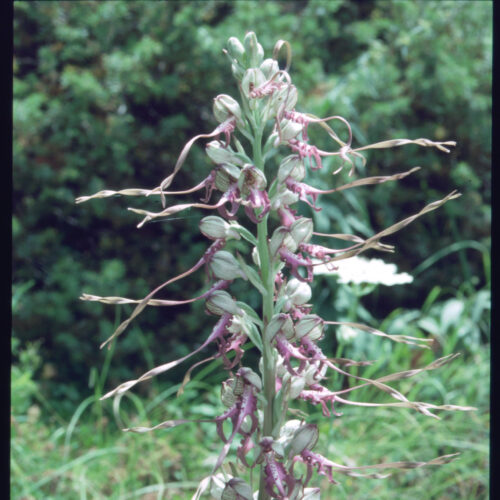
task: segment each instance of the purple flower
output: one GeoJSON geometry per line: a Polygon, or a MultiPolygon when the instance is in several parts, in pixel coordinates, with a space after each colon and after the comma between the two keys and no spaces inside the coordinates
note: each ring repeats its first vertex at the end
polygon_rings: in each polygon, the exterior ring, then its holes
{"type": "Polygon", "coordinates": [[[332,154],[319,150],[316,146],[307,144],[306,142],[301,141],[297,139],[289,139],[288,144],[292,150],[292,151],[297,152],[301,159],[308,158],[314,158],[315,162],[315,166],[310,164],[312,170],[317,170],[322,168],[321,156],[329,155],[332,154]]]}
{"type": "Polygon", "coordinates": [[[293,463],[299,461],[307,465],[307,471],[306,478],[303,485],[307,485],[312,476],[313,468],[316,467],[318,474],[327,476],[330,483],[337,484],[339,483],[333,479],[333,468],[336,464],[330,461],[321,455],[313,452],[307,449],[306,449],[293,459],[293,463]]]}
{"type": "Polygon", "coordinates": [[[319,211],[322,209],[316,206],[317,197],[322,192],[306,184],[295,180],[290,177],[286,181],[286,185],[289,190],[299,195],[299,200],[303,201],[313,208],[315,211],[319,211]],[[307,196],[311,196],[312,202],[307,199],[307,196]]]}
{"type": "Polygon", "coordinates": [[[314,405],[321,403],[323,415],[328,418],[331,414],[328,408],[327,404],[330,403],[331,407],[331,411],[335,416],[340,416],[343,414],[335,412],[333,404],[336,399],[336,394],[328,390],[324,387],[318,384],[309,385],[309,389],[301,391],[299,398],[309,402],[314,405]]]}
{"type": "Polygon", "coordinates": [[[219,213],[224,217],[229,220],[235,220],[237,212],[241,202],[240,195],[238,187],[236,183],[230,185],[228,189],[224,194],[219,203],[217,208],[219,213]],[[230,203],[230,207],[229,212],[225,205],[226,203],[230,203]]]}
{"type": "Polygon", "coordinates": [[[312,282],[313,278],[313,273],[312,262],[309,258],[305,258],[299,254],[295,254],[283,246],[279,250],[278,252],[282,260],[290,267],[292,276],[296,278],[300,281],[312,282]],[[299,274],[298,269],[301,266],[306,268],[307,272],[307,277],[303,277],[299,274]]]}
{"type": "Polygon", "coordinates": [[[270,202],[267,191],[263,190],[262,191],[255,188],[251,188],[250,193],[247,199],[250,205],[245,206],[245,212],[250,219],[255,223],[259,223],[263,218],[271,209],[270,202]],[[254,210],[259,208],[263,208],[257,216],[256,217],[253,210],[254,210]]]}
{"type": "Polygon", "coordinates": [[[296,481],[292,474],[289,473],[282,462],[276,459],[276,454],[272,447],[273,442],[273,438],[265,437],[259,444],[261,447],[265,463],[264,471],[265,475],[265,485],[266,491],[272,498],[276,498],[282,500],[287,500],[294,488],[296,483],[296,481]]]}
{"type": "Polygon", "coordinates": [[[286,206],[278,208],[278,214],[280,217],[281,221],[281,225],[285,227],[290,227],[293,223],[294,222],[300,218],[300,216],[296,216],[296,210],[290,209],[290,207],[286,206]]]}

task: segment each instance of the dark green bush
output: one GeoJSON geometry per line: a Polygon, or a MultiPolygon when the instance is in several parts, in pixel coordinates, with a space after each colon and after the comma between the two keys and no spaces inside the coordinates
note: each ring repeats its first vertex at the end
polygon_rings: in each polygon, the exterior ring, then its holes
{"type": "MultiPolygon", "coordinates": [[[[74,198],[106,188],[154,187],[169,173],[184,143],[194,134],[212,130],[211,99],[221,92],[237,93],[221,50],[229,36],[242,37],[247,30],[255,31],[267,52],[278,37],[292,41],[294,82],[304,91],[303,105],[320,116],[340,114],[352,122],[355,142],[360,145],[395,137],[457,140],[458,146],[450,156],[409,146],[395,150],[371,152],[367,167],[372,175],[399,172],[420,164],[422,170],[397,185],[362,188],[355,195],[320,200],[325,209],[317,215],[323,226],[368,234],[389,225],[458,187],[464,197],[429,215],[387,243],[395,243],[398,253],[388,257],[407,272],[417,267],[425,258],[457,241],[477,241],[488,247],[490,226],[491,2],[334,2],[314,0],[297,2],[44,2],[15,4],[14,75],[14,191],[13,195],[14,289],[33,283],[13,313],[14,332],[21,342],[40,340],[45,389],[66,410],[87,391],[88,371],[105,357],[97,348],[127,311],[77,301],[81,292],[142,298],[152,287],[192,266],[207,246],[194,230],[201,215],[190,214],[136,230],[137,217],[124,209],[136,200],[108,199],[75,206],[74,198]]],[[[199,342],[202,332],[197,306],[147,312],[124,337],[112,363],[110,385],[144,370],[144,361],[136,356],[148,345],[151,353],[186,352],[185,343],[199,342]]],[[[486,280],[481,253],[466,244],[442,259],[439,265],[422,272],[409,291],[386,294],[382,305],[376,296],[366,300],[379,318],[399,306],[417,307],[434,283],[448,285],[450,296],[465,280],[480,288],[486,280]]],[[[207,170],[199,146],[194,148],[177,184],[193,185],[207,170]]],[[[205,287],[202,272],[196,278],[171,286],[164,296],[188,298],[205,287]]],[[[334,180],[326,170],[320,178],[323,185],[333,185],[334,180]]],[[[328,147],[320,133],[313,135],[320,147],[328,147]]]]}

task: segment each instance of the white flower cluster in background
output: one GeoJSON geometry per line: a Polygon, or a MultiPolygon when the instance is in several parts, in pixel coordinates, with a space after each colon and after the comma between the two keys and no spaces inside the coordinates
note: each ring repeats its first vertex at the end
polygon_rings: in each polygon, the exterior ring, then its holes
{"type": "Polygon", "coordinates": [[[314,267],[314,274],[319,275],[334,275],[338,277],[340,283],[348,284],[346,283],[360,284],[364,283],[377,284],[382,284],[388,286],[413,282],[413,277],[407,273],[398,273],[396,264],[386,263],[380,259],[368,259],[361,257],[354,256],[345,260],[342,260],[335,264],[336,270],[329,269],[330,265],[318,265],[314,267]]]}

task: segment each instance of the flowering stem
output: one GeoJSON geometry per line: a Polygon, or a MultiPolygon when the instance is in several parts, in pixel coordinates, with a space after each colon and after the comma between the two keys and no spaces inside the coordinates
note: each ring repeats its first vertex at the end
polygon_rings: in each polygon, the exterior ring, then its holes
{"type": "MultiPolygon", "coordinates": [[[[158,187],[151,190],[138,189],[108,190],[77,199],[78,203],[89,199],[113,196],[161,195],[164,210],[158,213],[129,208],[145,217],[138,227],[155,218],[170,216],[188,208],[218,209],[222,217],[208,216],[200,220],[200,231],[213,242],[193,267],[159,286],[141,300],[83,294],[82,299],[115,304],[138,304],[130,317],[121,324],[103,346],[119,335],[146,306],[171,306],[205,300],[207,313],[221,316],[207,339],[195,350],[182,358],[162,364],[106,393],[101,399],[124,393],[140,382],[170,370],[215,342],[218,350],[216,354],[191,366],[187,372],[179,393],[189,380],[191,372],[203,362],[221,357],[231,377],[222,383],[221,401],[227,409],[215,419],[199,419],[194,422],[214,422],[219,437],[224,443],[211,475],[203,480],[194,497],[198,498],[212,483],[225,485],[221,498],[253,500],[253,467],[261,463],[258,500],[318,498],[319,488],[307,488],[314,468],[334,484],[333,470],[358,476],[357,470],[368,468],[409,468],[446,463],[453,454],[426,462],[399,462],[362,467],[349,467],[337,464],[312,451],[318,438],[318,426],[294,419],[284,423],[290,401],[300,399],[321,405],[325,416],[340,415],[333,407],[334,402],[360,406],[395,406],[413,408],[426,415],[436,417],[429,409],[470,410],[474,408],[412,402],[384,382],[412,376],[424,370],[437,368],[455,357],[446,356],[421,369],[407,371],[372,380],[345,371],[336,365],[361,366],[370,363],[339,359],[344,346],[340,339],[335,360],[327,358],[316,342],[322,338],[324,327],[330,325],[351,327],[398,342],[420,345],[415,338],[404,335],[388,335],[369,326],[351,322],[327,321],[310,312],[312,308],[310,283],[313,279],[313,267],[352,257],[370,248],[390,251],[394,248],[378,241],[407,225],[421,215],[458,196],[456,191],[366,240],[354,235],[316,233],[312,219],[299,215],[291,206],[301,199],[315,210],[318,195],[332,193],[357,186],[401,179],[418,168],[399,174],[361,179],[330,189],[316,189],[303,182],[308,164],[311,171],[322,168],[321,157],[337,155],[354,166],[351,156],[363,158],[359,151],[414,144],[450,152],[442,145],[455,145],[452,141],[439,143],[423,139],[400,139],[385,141],[355,149],[351,148],[351,128],[345,119],[335,116],[322,119],[295,111],[297,92],[287,72],[291,55],[290,43],[280,40],[276,43],[272,59],[264,59],[264,52],[254,33],[248,32],[243,43],[233,37],[229,39],[227,53],[241,93],[242,105],[224,93],[214,99],[214,115],[219,124],[211,133],[197,135],[184,146],[172,173],[158,187]],[[164,191],[169,187],[195,141],[202,138],[215,139],[206,145],[207,154],[216,165],[206,179],[192,188],[179,191],[164,191]],[[153,298],[163,287],[190,275],[204,266],[210,277],[217,281],[203,295],[185,300],[161,300],[153,298]],[[262,320],[256,316],[254,309],[243,302],[238,302],[225,290],[237,278],[247,279],[262,295],[262,320]],[[338,396],[369,384],[378,387],[399,401],[395,403],[369,403],[343,399],[338,396]],[[341,147],[338,152],[323,151],[308,142],[307,125],[318,122],[341,147]],[[242,238],[255,247],[260,274],[240,256],[223,249],[228,240],[242,238]],[[325,378],[327,368],[364,383],[334,392],[319,384],[325,378]],[[241,361],[248,338],[262,351],[260,375],[244,365],[231,372],[241,361]],[[231,474],[223,469],[217,474],[238,434],[242,436],[236,455],[249,474],[250,485],[242,478],[233,462],[229,463],[231,474]],[[276,175],[265,175],[265,161],[276,153],[279,145],[286,145],[295,153],[281,160],[276,175]],[[182,203],[165,208],[165,196],[191,194],[203,188],[207,191],[201,203],[182,203]],[[344,249],[332,249],[310,242],[312,235],[335,238],[355,243],[344,249]],[[348,126],[350,137],[344,144],[325,122],[335,118],[348,126]],[[256,235],[235,221],[240,205],[251,222],[257,225],[256,235]],[[280,71],[277,59],[282,47],[287,49],[287,68],[280,71]],[[292,468],[298,460],[308,469],[306,477],[297,477],[292,468]],[[235,136],[238,131],[249,140],[252,150],[251,156],[235,136]],[[268,226],[269,214],[274,213],[282,224],[271,231],[268,226]],[[223,192],[218,201],[208,205],[213,190],[223,192]],[[225,433],[224,424],[229,420],[232,425],[232,434],[225,433]],[[253,459],[250,466],[246,456],[254,448],[253,459]],[[299,273],[299,266],[307,271],[307,278],[299,273]],[[266,124],[273,127],[265,138],[266,124]]],[[[353,288],[348,317],[353,321],[360,306],[360,298],[371,290],[353,288]]],[[[192,420],[168,420],[151,428],[139,427],[123,430],[137,432],[174,427],[192,420]]]]}
{"type": "MultiPolygon", "coordinates": [[[[269,252],[267,238],[267,214],[257,226],[258,232],[258,249],[261,268],[261,276],[267,293],[263,297],[262,312],[263,310],[263,389],[265,398],[267,403],[264,409],[263,436],[271,436],[274,427],[273,410],[275,394],[275,389],[276,369],[272,346],[269,338],[266,334],[267,326],[273,314],[274,278],[270,265],[269,252]]],[[[269,497],[265,489],[265,482],[264,465],[262,465],[261,471],[259,493],[259,500],[267,500],[269,497]]]]}
{"type": "MultiPolygon", "coordinates": [[[[274,413],[273,409],[275,394],[275,389],[276,369],[272,346],[270,340],[266,335],[267,326],[273,314],[274,302],[274,277],[270,264],[270,260],[268,242],[268,229],[267,224],[268,218],[267,214],[257,226],[258,253],[260,262],[261,276],[266,292],[262,297],[263,331],[263,392],[267,403],[264,409],[263,436],[271,436],[274,425],[274,413]]],[[[253,144],[253,160],[256,167],[264,171],[264,164],[262,156],[262,144],[263,126],[257,122],[253,144]]],[[[269,496],[265,488],[265,480],[264,463],[261,468],[259,492],[259,500],[268,500],[269,496]]]]}

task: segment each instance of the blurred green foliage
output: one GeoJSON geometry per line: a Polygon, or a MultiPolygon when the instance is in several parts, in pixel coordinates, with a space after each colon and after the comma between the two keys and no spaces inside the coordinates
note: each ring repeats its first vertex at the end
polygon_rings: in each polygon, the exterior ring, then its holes
{"type": "MultiPolygon", "coordinates": [[[[192,266],[208,244],[197,232],[197,223],[204,214],[195,212],[136,230],[137,217],[126,210],[130,199],[95,200],[75,207],[74,198],[104,189],[156,186],[171,170],[184,143],[195,134],[212,130],[215,122],[211,114],[212,98],[221,93],[238,95],[222,50],[229,35],[242,38],[247,30],[255,31],[268,54],[277,39],[290,40],[293,49],[292,78],[299,90],[300,109],[322,116],[340,114],[352,123],[355,144],[360,145],[396,137],[458,141],[451,155],[412,146],[368,153],[365,174],[376,175],[400,172],[420,164],[422,170],[398,183],[367,187],[319,201],[324,208],[315,216],[319,231],[352,232],[367,235],[395,223],[456,188],[464,195],[386,241],[397,245],[395,256],[381,256],[397,263],[401,270],[411,272],[428,257],[458,241],[474,241],[488,249],[490,225],[491,2],[360,2],[311,0],[294,2],[16,2],[14,9],[14,191],[13,195],[14,293],[20,296],[13,313],[14,335],[22,344],[39,341],[42,362],[36,372],[41,390],[66,416],[89,391],[88,377],[92,367],[103,363],[106,355],[97,348],[130,309],[78,302],[81,292],[139,298],[160,283],[192,266]]],[[[148,310],[122,338],[109,370],[108,388],[162,361],[164,353],[180,355],[206,335],[202,303],[170,310],[148,310]]],[[[397,307],[417,308],[435,285],[443,286],[442,300],[450,299],[465,281],[471,286],[466,299],[488,283],[481,253],[465,245],[419,275],[413,285],[362,298],[367,310],[380,320],[397,307]]],[[[201,145],[194,147],[176,182],[189,187],[203,178],[208,167],[201,145]]],[[[188,298],[205,288],[203,273],[171,286],[164,296],[188,298]]],[[[333,160],[311,183],[331,187],[333,160]]],[[[135,206],[157,207],[157,200],[131,200],[135,206]]],[[[326,137],[312,131],[313,141],[327,150],[326,137]]],[[[439,328],[449,304],[434,313],[439,328]]],[[[172,370],[170,380],[179,380],[183,371],[172,370]]],[[[420,327],[433,335],[429,321],[420,327]]],[[[322,309],[333,304],[322,299],[322,309]]]]}

